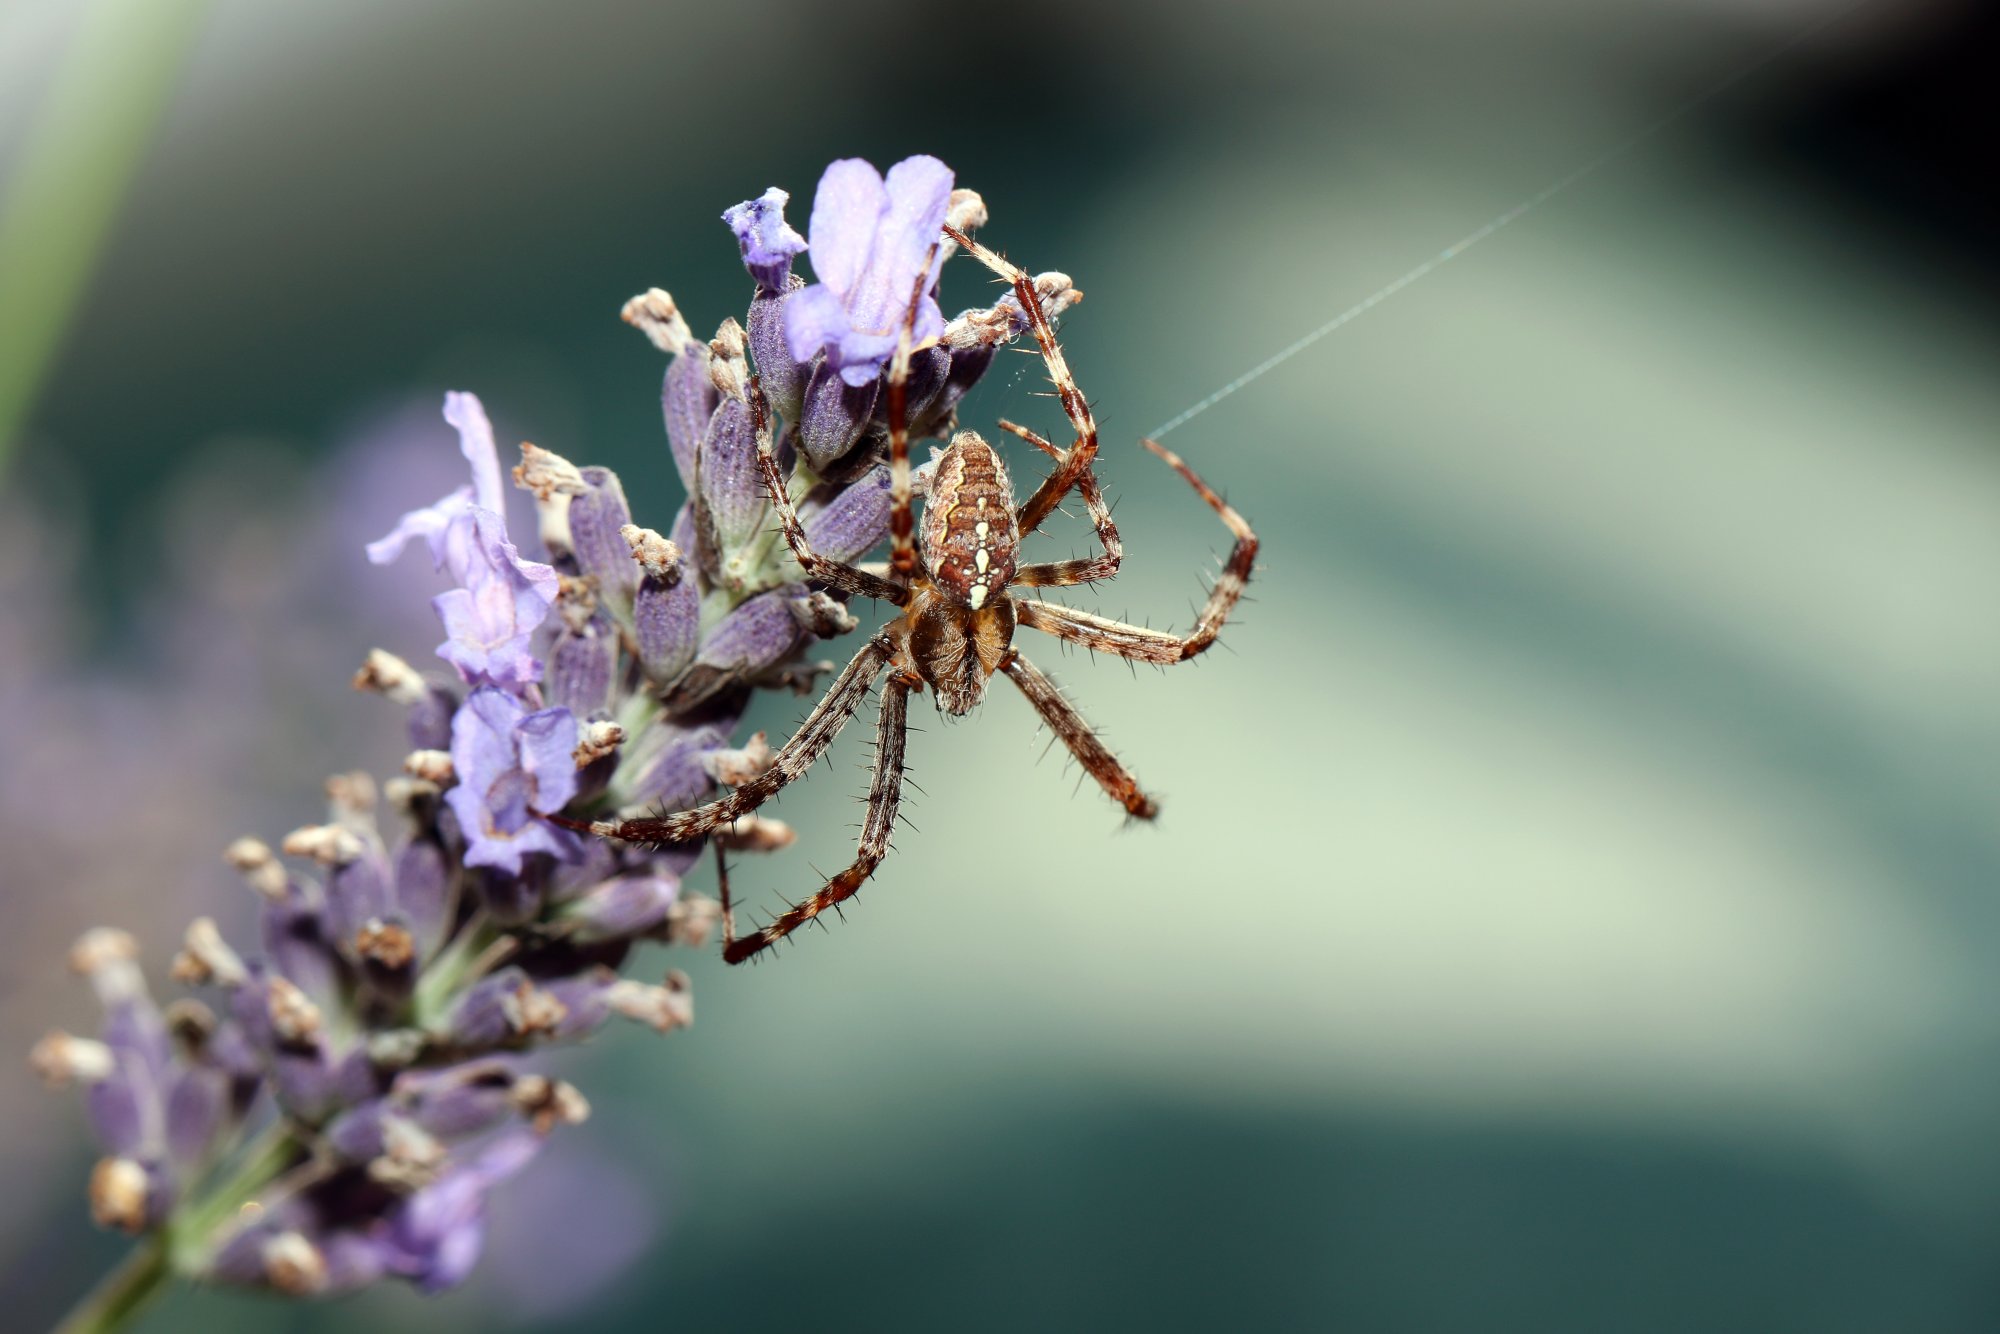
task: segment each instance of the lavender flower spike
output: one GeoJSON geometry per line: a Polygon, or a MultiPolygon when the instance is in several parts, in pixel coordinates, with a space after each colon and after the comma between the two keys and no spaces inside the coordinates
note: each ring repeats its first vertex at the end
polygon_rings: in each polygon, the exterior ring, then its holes
{"type": "Polygon", "coordinates": [[[452,763],[459,782],[444,795],[469,845],[463,859],[468,866],[489,866],[518,876],[524,855],[540,852],[571,860],[578,852],[575,837],[536,817],[536,811],[559,811],[576,793],[577,722],[567,709],[559,707],[529,713],[516,697],[491,687],[471,693],[453,721],[452,763]]]}
{"type": "Polygon", "coordinates": [[[945,321],[932,293],[943,259],[940,239],[953,184],[952,171],[934,157],[914,156],[894,165],[885,180],[863,159],[845,159],[830,164],[820,180],[810,224],[810,254],[819,283],[792,296],[786,311],[787,337],[793,357],[802,363],[821,350],[845,383],[857,387],[877,378],[895,350],[920,280],[923,293],[918,299],[912,346],[920,349],[940,337],[945,321]]]}

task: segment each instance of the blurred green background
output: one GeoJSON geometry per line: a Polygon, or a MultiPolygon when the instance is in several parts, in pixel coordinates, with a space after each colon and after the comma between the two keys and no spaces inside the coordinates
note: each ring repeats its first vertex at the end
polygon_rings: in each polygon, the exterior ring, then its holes
{"type": "MultiPolygon", "coordinates": [[[[148,1330],[1167,1329],[1983,1331],[2000,1325],[2000,617],[2000,459],[1986,77],[1993,22],[1973,7],[1879,0],[1172,437],[1266,538],[1256,603],[1202,668],[1161,675],[1038,649],[1166,805],[1157,829],[1132,829],[1050,755],[1014,694],[913,739],[916,825],[850,922],[755,970],[696,963],[699,1026],[665,1043],[618,1031],[569,1061],[597,1112],[500,1200],[488,1261],[465,1291],[431,1302],[397,1290],[318,1308],[182,1293],[148,1330]]],[[[1292,338],[1837,7],[1812,0],[1244,0],[1231,6],[527,3],[11,2],[0,27],[0,341],[17,372],[44,343],[0,487],[0,869],[5,1049],[91,1014],[60,951],[95,921],[135,924],[157,965],[193,912],[248,913],[216,851],[315,819],[324,772],[396,762],[398,719],[345,684],[371,643],[421,660],[436,634],[407,573],[366,569],[358,545],[456,477],[440,391],[479,391],[502,433],[619,470],[643,522],[664,526],[679,498],[658,422],[658,354],[615,318],[624,297],[657,283],[709,328],[748,298],[721,209],[779,183],[801,223],[826,160],[936,152],[993,207],[986,239],[1086,290],[1063,340],[1100,417],[1129,563],[1094,606],[1180,624],[1223,531],[1132,439],[1292,338]]],[[[13,1062],[0,1068],[0,1324],[44,1327],[121,1251],[86,1222],[81,1119],[13,1062]]],[[[845,855],[864,738],[781,806],[803,846],[742,872],[757,901],[775,902],[845,855]]],[[[966,417],[1055,420],[1025,361],[982,388],[966,417]]],[[[989,299],[979,274],[953,266],[947,310],[989,299]]],[[[768,699],[754,721],[783,732],[797,705],[768,699]]]]}

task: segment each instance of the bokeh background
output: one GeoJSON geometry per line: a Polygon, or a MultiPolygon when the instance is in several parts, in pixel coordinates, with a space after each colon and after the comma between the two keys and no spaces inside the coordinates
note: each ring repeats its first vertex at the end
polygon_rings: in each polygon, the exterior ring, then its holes
{"type": "MultiPolygon", "coordinates": [[[[196,1292],[161,1306],[147,1330],[1159,1329],[1988,1331],[2000,1326],[2000,498],[1990,17],[1976,5],[1875,0],[1172,437],[1261,528],[1268,559],[1228,651],[1168,676],[1041,650],[1166,805],[1157,829],[1130,829],[1051,754],[1013,694],[914,739],[916,825],[856,915],[767,968],[697,964],[698,1027],[665,1043],[618,1031],[571,1062],[597,1113],[501,1197],[489,1260],[465,1291],[431,1302],[397,1290],[316,1309],[196,1292]]],[[[1100,609],[1182,622],[1221,528],[1130,440],[1316,323],[1843,6],[1815,0],[1243,0],[1227,5],[363,1],[11,0],[0,16],[0,716],[0,1050],[90,1018],[61,950],[87,924],[133,924],[158,964],[194,912],[247,913],[219,847],[314,819],[325,772],[395,764],[400,720],[345,684],[370,644],[421,660],[437,634],[409,574],[365,567],[358,545],[458,476],[440,392],[479,391],[502,432],[618,469],[643,520],[663,524],[679,500],[658,422],[659,354],[615,318],[623,297],[657,283],[710,327],[748,295],[720,209],[775,182],[806,203],[827,159],[938,153],[993,206],[988,239],[1087,291],[1062,333],[1109,438],[1104,466],[1130,556],[1100,609]]],[[[0,1061],[0,1324],[42,1328],[121,1251],[86,1222],[79,1117],[0,1061]]],[[[766,903],[845,855],[861,737],[782,807],[804,845],[744,873],[766,903]]],[[[1025,361],[981,390],[966,419],[1051,413],[1025,361]]],[[[987,299],[979,274],[953,267],[946,309],[987,299]]],[[[755,720],[783,732],[797,705],[769,699],[755,720]]]]}

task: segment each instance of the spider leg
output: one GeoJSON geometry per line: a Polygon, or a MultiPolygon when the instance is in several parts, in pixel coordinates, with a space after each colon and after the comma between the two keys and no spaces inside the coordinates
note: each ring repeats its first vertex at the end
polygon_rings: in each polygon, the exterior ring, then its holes
{"type": "Polygon", "coordinates": [[[891,511],[890,524],[892,572],[907,581],[921,572],[914,538],[915,528],[908,434],[908,377],[915,323],[925,290],[932,280],[932,269],[941,240],[934,241],[911,294],[908,314],[899,332],[898,345],[891,360],[887,380],[887,403],[890,440],[891,511]]]}
{"type": "Polygon", "coordinates": [[[1098,432],[1088,403],[1077,387],[1042,307],[1032,279],[997,253],[973,240],[960,230],[947,226],[944,233],[1014,288],[1016,298],[1030,324],[1057,395],[1076,433],[1076,441],[1057,467],[1016,511],[1018,532],[1024,537],[1036,530],[1089,471],[1098,449],[1098,432]]]}
{"type": "MultiPolygon", "coordinates": [[[[1118,572],[1122,559],[1122,544],[1109,508],[1105,503],[1094,472],[1086,471],[1079,477],[1076,490],[1084,499],[1103,551],[1099,556],[1066,561],[1026,565],[1017,569],[1011,584],[1018,586],[1074,586],[1111,578],[1118,572]]],[[[1032,444],[1061,463],[1066,454],[1038,434],[1003,418],[998,424],[1000,428],[1032,444]]]]}
{"type": "Polygon", "coordinates": [[[1241,596],[1253,570],[1259,542],[1251,527],[1177,456],[1153,440],[1142,440],[1142,444],[1178,472],[1219,515],[1236,539],[1192,631],[1183,637],[1132,625],[1052,603],[1016,598],[1017,622],[1086,647],[1133,660],[1169,664],[1192,658],[1213,644],[1227,618],[1241,596]]]}
{"type": "Polygon", "coordinates": [[[909,599],[907,586],[812,552],[803,525],[797,515],[773,451],[770,408],[757,377],[752,377],[749,387],[749,400],[756,437],[758,462],[763,487],[776,512],[786,541],[807,576],[834,589],[900,605],[909,599]]]}
{"type": "Polygon", "coordinates": [[[878,635],[864,644],[795,733],[775,755],[769,769],[714,802],[658,817],[586,821],[550,814],[541,817],[559,826],[603,837],[644,844],[665,844],[691,841],[757,808],[786,786],[807,773],[853,715],[892,656],[894,650],[887,635],[878,635]]]}
{"type": "Polygon", "coordinates": [[[1157,803],[1141,791],[1136,781],[1098,737],[1090,725],[1068,701],[1054,682],[1021,654],[1014,651],[1003,668],[1055,734],[1112,799],[1120,803],[1131,816],[1151,821],[1158,812],[1157,803]]]}
{"type": "Polygon", "coordinates": [[[741,938],[735,937],[729,918],[725,915],[724,961],[733,964],[747,960],[856,894],[886,855],[899,804],[906,734],[906,713],[910,684],[893,674],[884,685],[877,735],[877,752],[864,824],[855,861],[814,894],[783,912],[761,929],[741,938]]]}

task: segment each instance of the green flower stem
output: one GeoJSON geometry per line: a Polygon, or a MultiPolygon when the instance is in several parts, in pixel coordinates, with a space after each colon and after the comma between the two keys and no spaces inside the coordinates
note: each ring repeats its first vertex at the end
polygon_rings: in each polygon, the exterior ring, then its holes
{"type": "Polygon", "coordinates": [[[247,1149],[238,1168],[213,1189],[188,1206],[142,1242],[82,1300],[56,1329],[54,1334],[104,1334],[125,1329],[158,1298],[175,1275],[199,1272],[213,1249],[217,1232],[237,1216],[243,1207],[298,1161],[303,1150],[287,1125],[281,1122],[266,1129],[247,1149]]]}
{"type": "Polygon", "coordinates": [[[139,1245],[56,1327],[55,1334],[102,1334],[123,1329],[161,1295],[172,1274],[169,1234],[162,1230],[139,1245]]]}

